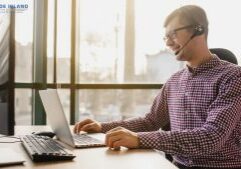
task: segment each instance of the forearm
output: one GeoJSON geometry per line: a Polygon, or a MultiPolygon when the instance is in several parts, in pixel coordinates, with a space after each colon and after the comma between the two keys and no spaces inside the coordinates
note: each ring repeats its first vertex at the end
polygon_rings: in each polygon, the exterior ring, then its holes
{"type": "Polygon", "coordinates": [[[196,156],[206,154],[214,153],[220,149],[225,142],[225,137],[223,137],[223,135],[218,134],[214,132],[208,132],[200,130],[201,131],[162,131],[146,132],[142,132],[138,133],[138,135],[140,143],[139,147],[142,148],[146,148],[155,149],[166,152],[166,153],[175,155],[190,156],[196,156]]]}
{"type": "MultiPolygon", "coordinates": [[[[221,113],[219,113],[219,117],[214,120],[208,120],[203,126],[198,128],[190,129],[179,131],[163,131],[143,132],[139,132],[138,135],[140,143],[140,148],[146,148],[157,149],[165,152],[171,154],[186,156],[195,156],[215,153],[221,149],[225,145],[227,140],[229,139],[237,125],[239,123],[241,107],[239,106],[236,110],[232,112],[227,110],[221,113]]],[[[230,107],[234,109],[234,107],[230,107]]]]}
{"type": "Polygon", "coordinates": [[[134,132],[138,132],[153,131],[158,130],[160,128],[159,125],[152,125],[155,123],[151,122],[151,119],[149,119],[146,117],[136,117],[138,118],[134,118],[126,120],[117,121],[111,122],[101,123],[102,128],[102,132],[104,132],[104,133],[114,128],[119,127],[123,127],[134,132]]]}

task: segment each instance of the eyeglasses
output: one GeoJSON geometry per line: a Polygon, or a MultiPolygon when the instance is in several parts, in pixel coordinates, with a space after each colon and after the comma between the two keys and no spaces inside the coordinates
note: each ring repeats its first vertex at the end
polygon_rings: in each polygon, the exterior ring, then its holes
{"type": "Polygon", "coordinates": [[[164,41],[167,42],[167,40],[172,39],[170,40],[176,39],[177,32],[181,30],[193,27],[193,25],[187,25],[189,26],[184,26],[173,30],[166,34],[163,38],[164,41]]]}

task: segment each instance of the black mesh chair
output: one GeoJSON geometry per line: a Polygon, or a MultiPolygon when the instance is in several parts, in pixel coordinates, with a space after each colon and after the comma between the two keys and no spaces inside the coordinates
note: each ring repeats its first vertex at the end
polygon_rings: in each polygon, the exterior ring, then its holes
{"type": "MultiPolygon", "coordinates": [[[[234,64],[238,64],[237,58],[236,57],[232,52],[227,49],[221,48],[212,48],[210,49],[209,49],[211,53],[215,54],[222,60],[224,60],[234,64]]],[[[170,130],[170,123],[169,123],[163,127],[162,130],[166,131],[170,130]]],[[[166,158],[170,161],[174,160],[173,159],[171,155],[169,154],[165,154],[166,158]]]]}
{"type": "Polygon", "coordinates": [[[237,58],[236,57],[232,52],[227,49],[221,48],[214,48],[210,49],[210,52],[217,55],[221,60],[223,60],[227,61],[231,63],[238,64],[237,58]]]}

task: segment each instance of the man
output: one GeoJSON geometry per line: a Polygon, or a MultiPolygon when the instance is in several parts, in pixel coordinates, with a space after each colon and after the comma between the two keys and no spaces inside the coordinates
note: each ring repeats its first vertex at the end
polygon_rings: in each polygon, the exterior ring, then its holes
{"type": "Polygon", "coordinates": [[[174,163],[181,168],[220,168],[241,168],[241,67],[221,60],[209,51],[207,43],[208,29],[208,21],[204,10],[198,6],[188,5],[175,10],[167,18],[164,24],[166,31],[165,41],[167,46],[175,53],[177,60],[186,61],[186,68],[174,74],[164,85],[155,99],[150,111],[146,116],[122,121],[118,121],[106,123],[100,123],[90,119],[85,120],[80,122],[75,125],[74,132],[84,131],[89,132],[106,132],[106,144],[111,148],[118,148],[122,146],[129,148],[147,148],[160,150],[173,155],[174,163]],[[159,130],[166,125],[170,121],[171,127],[170,131],[159,130]]]}

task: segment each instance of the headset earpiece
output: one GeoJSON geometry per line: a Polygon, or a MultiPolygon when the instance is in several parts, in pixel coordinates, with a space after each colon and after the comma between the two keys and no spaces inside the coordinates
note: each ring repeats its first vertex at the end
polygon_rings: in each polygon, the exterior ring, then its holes
{"type": "Polygon", "coordinates": [[[198,36],[203,34],[204,32],[204,27],[201,25],[195,25],[194,28],[194,36],[198,36]]]}

